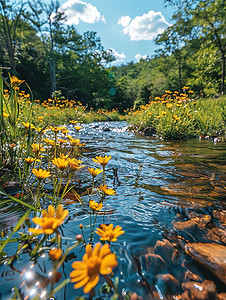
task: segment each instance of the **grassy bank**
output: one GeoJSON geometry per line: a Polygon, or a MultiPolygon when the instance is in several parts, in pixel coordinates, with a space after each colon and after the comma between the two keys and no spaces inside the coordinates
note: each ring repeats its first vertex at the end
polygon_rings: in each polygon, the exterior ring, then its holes
{"type": "Polygon", "coordinates": [[[145,131],[153,133],[159,137],[165,139],[185,139],[203,136],[203,137],[210,136],[217,136],[224,133],[226,122],[226,96],[215,99],[192,99],[192,92],[188,88],[184,86],[183,93],[165,91],[165,94],[160,97],[156,97],[154,100],[150,100],[148,104],[142,106],[135,111],[130,111],[127,119],[130,124],[130,129],[136,132],[143,132],[145,131]]]}

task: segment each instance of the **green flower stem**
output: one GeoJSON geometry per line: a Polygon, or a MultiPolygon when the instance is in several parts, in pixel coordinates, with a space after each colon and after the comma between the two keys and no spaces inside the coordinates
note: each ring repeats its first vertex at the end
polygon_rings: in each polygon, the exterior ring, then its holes
{"type": "Polygon", "coordinates": [[[59,205],[64,196],[67,194],[67,189],[71,179],[74,173],[73,170],[69,175],[67,182],[60,198],[59,201],[58,205],[59,205]]]}
{"type": "Polygon", "coordinates": [[[57,203],[57,207],[59,203],[58,199],[60,191],[60,190],[62,183],[63,175],[63,171],[61,171],[60,178],[60,182],[58,186],[57,197],[56,195],[57,203]]]}
{"type": "Polygon", "coordinates": [[[31,252],[31,256],[35,256],[39,250],[40,249],[47,238],[47,236],[45,233],[42,239],[36,248],[33,248],[35,249],[31,252]]]}
{"type": "Polygon", "coordinates": [[[103,185],[105,185],[105,166],[103,166],[103,185]]]}
{"type": "Polygon", "coordinates": [[[24,187],[26,183],[27,178],[28,176],[29,164],[26,163],[25,171],[23,175],[23,181],[22,186],[19,197],[20,199],[23,192],[24,187]]]}
{"type": "Polygon", "coordinates": [[[68,254],[68,253],[78,246],[80,243],[81,242],[77,242],[77,243],[70,247],[65,251],[65,254],[64,254],[59,262],[56,267],[58,270],[60,268],[68,254]]]}
{"type": "MultiPolygon", "coordinates": [[[[118,291],[112,280],[110,279],[108,275],[103,275],[105,279],[114,290],[119,297],[118,292],[118,291]]],[[[121,298],[122,297],[118,298],[121,299],[121,298]]]]}
{"type": "Polygon", "coordinates": [[[57,132],[53,132],[55,133],[55,142],[54,155],[55,159],[56,157],[56,152],[57,148],[56,150],[57,140],[57,132]]]}
{"type": "Polygon", "coordinates": [[[35,213],[36,215],[37,208],[41,207],[40,206],[39,196],[40,186],[41,181],[42,180],[38,179],[37,187],[37,191],[35,205],[35,213]]]}
{"type": "MultiPolygon", "coordinates": [[[[93,216],[95,214],[93,222],[93,225],[91,225],[92,224],[90,220],[90,222],[91,232],[90,240],[90,243],[92,243],[93,236],[94,232],[94,229],[97,217],[97,213],[96,215],[93,210],[93,216]]],[[[91,214],[90,215],[91,217],[91,214]]]]}

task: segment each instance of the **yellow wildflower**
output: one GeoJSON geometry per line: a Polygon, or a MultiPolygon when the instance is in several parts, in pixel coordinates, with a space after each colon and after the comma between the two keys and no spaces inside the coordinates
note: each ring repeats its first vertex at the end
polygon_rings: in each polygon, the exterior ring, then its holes
{"type": "Polygon", "coordinates": [[[55,145],[55,141],[48,138],[43,138],[43,141],[48,144],[54,146],[55,145]]]}
{"type": "Polygon", "coordinates": [[[10,76],[11,85],[13,86],[17,86],[23,83],[24,81],[25,83],[25,80],[21,80],[16,77],[17,76],[12,76],[11,78],[10,76]]]}
{"type": "Polygon", "coordinates": [[[105,194],[108,195],[115,195],[116,194],[116,190],[115,192],[114,190],[110,188],[109,190],[107,187],[107,185],[100,185],[100,188],[97,189],[101,191],[105,194]]]}
{"type": "Polygon", "coordinates": [[[51,176],[50,172],[42,169],[34,169],[32,170],[33,174],[37,177],[36,178],[40,179],[44,179],[51,176]]]}
{"type": "Polygon", "coordinates": [[[96,168],[97,169],[91,168],[88,167],[88,170],[90,174],[94,177],[95,177],[103,171],[103,170],[96,168]]]}
{"type": "Polygon", "coordinates": [[[29,157],[27,158],[25,158],[25,162],[28,164],[34,163],[32,162],[36,159],[29,157]]]}
{"type": "Polygon", "coordinates": [[[31,128],[32,129],[36,127],[31,123],[27,122],[26,122],[22,122],[23,126],[27,129],[31,128]]]}
{"type": "Polygon", "coordinates": [[[105,157],[100,156],[96,156],[96,157],[92,159],[93,161],[99,163],[104,167],[106,166],[108,162],[112,157],[113,156],[103,156],[105,157]]]}
{"type": "Polygon", "coordinates": [[[102,209],[103,207],[103,203],[98,204],[98,202],[97,204],[94,200],[90,200],[89,203],[90,208],[94,211],[98,211],[102,209]]]}
{"type": "Polygon", "coordinates": [[[60,131],[62,129],[59,127],[54,127],[50,126],[49,128],[56,133],[60,131]]]}
{"type": "Polygon", "coordinates": [[[46,128],[34,127],[34,128],[39,134],[43,134],[48,128],[46,128]]]}
{"type": "Polygon", "coordinates": [[[74,126],[74,128],[78,131],[83,127],[81,126],[74,126]]]}
{"type": "Polygon", "coordinates": [[[100,240],[103,241],[113,242],[117,241],[117,237],[123,234],[124,234],[124,232],[120,226],[118,225],[114,228],[113,229],[113,224],[108,225],[104,224],[102,224],[101,223],[100,228],[95,229],[98,231],[95,231],[97,234],[101,236],[100,240]]]}
{"type": "Polygon", "coordinates": [[[61,129],[62,134],[65,135],[70,131],[66,129],[61,129]]]}
{"type": "Polygon", "coordinates": [[[52,161],[52,162],[55,166],[62,171],[65,169],[66,169],[67,166],[69,162],[68,161],[65,157],[60,157],[58,158],[54,158],[52,161]]]}
{"type": "Polygon", "coordinates": [[[67,142],[67,140],[64,140],[59,138],[58,140],[60,144],[68,143],[67,142]]]}
{"type": "Polygon", "coordinates": [[[90,244],[87,245],[85,250],[86,252],[83,257],[83,261],[76,261],[72,263],[72,267],[74,270],[70,274],[71,282],[76,283],[74,286],[75,289],[83,287],[84,293],[88,293],[96,286],[99,281],[99,274],[106,275],[111,273],[113,268],[117,267],[118,263],[115,255],[111,251],[108,244],[106,244],[101,247],[101,243],[97,243],[93,250],[90,244]]]}
{"type": "Polygon", "coordinates": [[[166,107],[169,108],[173,107],[173,104],[172,103],[168,103],[167,102],[166,107]]]}
{"type": "Polygon", "coordinates": [[[69,136],[67,136],[69,139],[70,144],[72,145],[79,146],[80,144],[80,140],[79,139],[69,138],[69,136]]]}
{"type": "Polygon", "coordinates": [[[56,211],[52,205],[48,205],[48,212],[45,210],[42,211],[42,218],[34,217],[32,220],[34,223],[41,226],[41,228],[29,228],[29,232],[39,234],[45,233],[46,234],[52,234],[55,230],[58,227],[63,223],[69,212],[65,208],[65,211],[62,206],[63,205],[59,205],[56,211]]]}
{"type": "Polygon", "coordinates": [[[41,147],[43,146],[37,143],[35,143],[31,145],[32,149],[33,149],[32,152],[36,153],[36,154],[40,152],[40,151],[44,151],[45,150],[44,147],[41,147]]]}
{"type": "Polygon", "coordinates": [[[70,168],[70,169],[75,170],[77,170],[81,168],[85,167],[85,165],[78,165],[83,162],[80,160],[78,160],[74,158],[71,159],[70,157],[68,160],[70,168]]]}

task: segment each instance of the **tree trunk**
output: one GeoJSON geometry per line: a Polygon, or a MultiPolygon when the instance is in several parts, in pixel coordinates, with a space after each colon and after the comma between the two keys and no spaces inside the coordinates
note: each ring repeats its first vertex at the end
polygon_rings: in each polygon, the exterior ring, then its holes
{"type": "Polygon", "coordinates": [[[55,65],[55,61],[53,60],[49,61],[51,60],[47,61],[49,62],[50,72],[50,76],[51,88],[50,93],[52,94],[55,90],[56,92],[56,76],[55,65]]]}
{"type": "Polygon", "coordinates": [[[222,66],[221,81],[221,94],[224,95],[225,85],[225,54],[223,51],[222,56],[222,66]]]}
{"type": "Polygon", "coordinates": [[[183,91],[182,90],[181,76],[182,70],[181,64],[181,60],[179,57],[178,64],[178,78],[179,92],[183,91]]]}

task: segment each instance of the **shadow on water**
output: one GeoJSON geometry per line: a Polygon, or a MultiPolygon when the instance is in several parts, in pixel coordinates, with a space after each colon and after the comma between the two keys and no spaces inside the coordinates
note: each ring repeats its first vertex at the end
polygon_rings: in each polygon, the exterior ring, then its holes
{"type": "MultiPolygon", "coordinates": [[[[216,211],[226,209],[225,204],[226,168],[225,164],[226,158],[225,144],[194,140],[177,142],[156,140],[146,137],[133,135],[127,131],[125,122],[108,122],[84,125],[78,134],[73,127],[69,126],[70,135],[76,134],[86,145],[83,161],[87,166],[97,167],[91,159],[97,155],[111,155],[112,157],[107,166],[107,185],[116,190],[116,195],[108,198],[105,205],[106,214],[97,216],[97,224],[106,223],[111,223],[122,226],[125,233],[113,247],[119,257],[119,265],[115,273],[119,278],[119,285],[124,294],[129,290],[136,293],[146,299],[173,299],[171,295],[184,293],[180,284],[189,278],[204,280],[209,279],[214,280],[219,292],[226,291],[224,283],[217,274],[207,273],[203,264],[197,264],[193,257],[185,251],[186,245],[190,243],[209,243],[216,242],[221,245],[225,245],[226,240],[213,230],[216,223],[220,223],[220,219],[216,217],[216,211]],[[209,216],[212,220],[207,223],[205,216],[209,216]],[[141,173],[138,179],[140,167],[141,173]]],[[[79,203],[73,201],[64,202],[70,212],[70,218],[67,223],[63,225],[62,235],[74,241],[80,222],[85,226],[89,224],[89,216],[85,210],[81,211],[79,203]]],[[[59,299],[74,299],[74,297],[83,295],[81,289],[75,291],[70,283],[59,295],[59,299]]],[[[37,276],[46,277],[45,269],[52,268],[47,258],[43,257],[36,267],[37,276]]],[[[2,281],[6,283],[6,292],[2,299],[6,299],[10,292],[8,287],[10,280],[6,280],[10,267],[1,270],[2,281]]],[[[8,216],[4,216],[4,210],[1,210],[1,226],[11,226],[13,222],[8,209],[8,216]]],[[[24,274],[24,268],[28,270],[32,264],[19,261],[14,265],[24,274]]],[[[69,259],[62,270],[62,278],[67,277],[71,270],[71,260],[69,259]]],[[[13,280],[24,282],[23,275],[18,276],[18,272],[10,270],[15,273],[10,275],[13,280]]],[[[87,173],[80,173],[81,186],[86,187],[87,183],[87,173]]],[[[83,201],[88,204],[88,197],[84,192],[83,201]]],[[[79,253],[77,259],[81,259],[83,253],[79,253]]],[[[95,236],[97,242],[99,237],[95,236]]]]}

